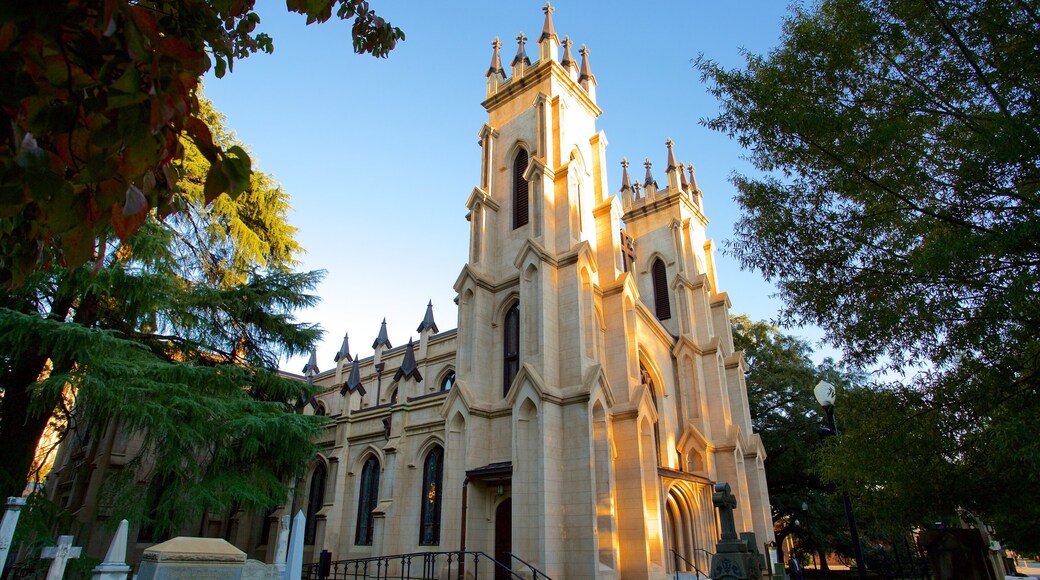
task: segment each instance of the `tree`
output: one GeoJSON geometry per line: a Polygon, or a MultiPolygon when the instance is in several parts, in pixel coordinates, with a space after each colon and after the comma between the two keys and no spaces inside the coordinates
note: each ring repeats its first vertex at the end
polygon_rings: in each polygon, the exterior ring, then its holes
{"type": "MultiPolygon", "coordinates": [[[[210,169],[201,153],[188,146],[183,168],[187,189],[174,200],[182,207],[175,219],[160,220],[151,212],[138,231],[124,239],[102,237],[93,263],[73,268],[56,266],[30,274],[21,287],[0,294],[0,389],[0,475],[0,494],[20,494],[38,438],[51,417],[91,439],[100,440],[108,428],[121,428],[144,441],[144,452],[112,479],[107,502],[113,505],[115,521],[124,516],[166,531],[204,510],[219,512],[231,508],[266,508],[285,500],[285,481],[313,456],[312,438],[322,426],[321,419],[294,413],[293,404],[310,393],[308,385],[278,375],[279,355],[307,353],[321,334],[317,327],[295,322],[291,313],[316,301],[309,293],[321,275],[290,270],[299,247],[285,221],[289,197],[261,172],[253,172],[250,188],[234,199],[223,195],[207,205],[201,185],[210,169]],[[141,474],[164,484],[150,500],[135,485],[141,474]],[[68,406],[69,393],[74,393],[75,406],[68,406]]],[[[201,99],[200,111],[224,146],[237,146],[210,105],[201,99]]]]}
{"type": "MultiPolygon", "coordinates": [[[[272,52],[272,38],[255,30],[260,18],[252,0],[42,0],[34,2],[4,2],[0,7],[0,141],[0,285],[16,288],[30,272],[55,266],[71,269],[91,260],[100,260],[112,234],[124,241],[140,227],[151,209],[161,218],[179,209],[175,202],[181,175],[176,166],[184,154],[184,136],[202,154],[210,168],[202,179],[204,199],[208,203],[224,192],[234,197],[248,188],[252,169],[247,152],[239,146],[223,147],[210,133],[197,97],[199,78],[214,65],[217,78],[231,70],[235,61],[258,51],[272,52]]],[[[308,23],[328,21],[335,7],[336,17],[352,22],[353,50],[383,58],[405,34],[375,14],[365,0],[286,0],[288,10],[306,15],[308,23]]]]}
{"type": "Polygon", "coordinates": [[[1040,520],[1040,440],[1030,434],[1040,402],[1037,370],[1040,347],[1040,69],[1040,13],[1032,3],[1015,0],[826,0],[795,10],[786,22],[780,45],[766,56],[747,55],[746,69],[729,71],[702,57],[697,64],[721,103],[721,112],[705,124],[738,139],[762,174],[734,178],[743,212],[731,250],[745,266],[757,269],[777,285],[785,304],[783,321],[819,325],[850,361],[862,366],[881,364],[896,372],[910,371],[904,387],[878,397],[889,419],[873,423],[858,450],[841,443],[842,454],[868,453],[872,473],[831,471],[850,490],[905,490],[924,452],[933,454],[927,474],[951,480],[927,483],[929,497],[983,517],[1008,544],[1028,552],[1040,550],[1040,538],[1020,523],[1040,520]]]}
{"type": "Polygon", "coordinates": [[[823,417],[813,395],[814,384],[825,379],[837,385],[848,386],[861,382],[859,375],[838,369],[830,360],[818,367],[811,360],[812,351],[807,341],[782,333],[774,326],[762,321],[753,322],[745,315],[730,317],[735,349],[743,351],[747,367],[748,400],[754,429],[762,438],[768,457],[765,464],[775,533],[778,545],[791,536],[801,552],[820,554],[822,564],[826,566],[824,555],[834,550],[852,554],[842,503],[826,480],[821,479],[817,465],[821,441],[816,433],[823,417]]]}

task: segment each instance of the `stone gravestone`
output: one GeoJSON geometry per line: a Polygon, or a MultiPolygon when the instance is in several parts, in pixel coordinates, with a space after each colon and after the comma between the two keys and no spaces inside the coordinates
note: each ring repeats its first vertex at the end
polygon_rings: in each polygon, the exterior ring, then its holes
{"type": "Polygon", "coordinates": [[[744,533],[738,536],[735,527],[733,512],[737,504],[728,483],[716,483],[713,498],[713,504],[718,510],[722,531],[720,540],[716,546],[716,554],[712,557],[710,572],[712,580],[760,580],[762,576],[762,559],[758,553],[756,540],[753,533],[744,533]]]}
{"type": "Polygon", "coordinates": [[[301,510],[294,516],[285,568],[284,580],[301,580],[303,564],[304,538],[304,534],[306,518],[301,510]]]}
{"type": "Polygon", "coordinates": [[[125,580],[132,568],[125,563],[128,541],[128,520],[124,519],[119,524],[106,554],[104,561],[92,570],[92,580],[125,580]]]}
{"type": "Polygon", "coordinates": [[[139,580],[241,580],[246,558],[246,554],[225,540],[216,538],[178,537],[151,547],[144,551],[138,576],[139,580]]]}
{"type": "Polygon", "coordinates": [[[0,573],[2,573],[12,542],[14,533],[20,514],[21,509],[25,506],[26,499],[21,497],[7,497],[7,507],[0,525],[0,573]]]}
{"type": "Polygon", "coordinates": [[[53,559],[49,569],[45,580],[62,580],[68,560],[79,558],[82,548],[72,546],[73,536],[67,535],[59,536],[56,546],[48,547],[44,548],[41,553],[41,559],[53,559]]]}

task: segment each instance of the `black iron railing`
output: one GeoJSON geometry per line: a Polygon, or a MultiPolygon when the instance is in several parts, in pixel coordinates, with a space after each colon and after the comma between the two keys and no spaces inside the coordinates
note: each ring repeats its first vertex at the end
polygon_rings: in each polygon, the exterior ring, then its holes
{"type": "MultiPolygon", "coordinates": [[[[302,580],[409,580],[446,578],[455,579],[505,578],[523,580],[522,576],[483,552],[471,552],[450,551],[446,552],[421,552],[336,561],[329,564],[328,573],[324,575],[318,563],[303,565],[302,580]]],[[[533,578],[550,578],[510,553],[511,558],[518,560],[534,572],[533,578]]]]}
{"type": "Polygon", "coordinates": [[[520,558],[514,554],[507,552],[511,559],[515,560],[525,567],[530,571],[531,575],[531,580],[536,580],[539,578],[544,578],[547,580],[551,580],[548,576],[536,568],[531,564],[520,558]]]}
{"type": "Polygon", "coordinates": [[[697,579],[698,580],[703,576],[705,578],[709,578],[709,576],[698,568],[696,564],[688,560],[679,554],[673,549],[668,549],[673,554],[675,579],[679,580],[679,576],[680,572],[685,572],[694,571],[697,579]],[[685,566],[680,566],[681,562],[685,564],[685,566]]]}

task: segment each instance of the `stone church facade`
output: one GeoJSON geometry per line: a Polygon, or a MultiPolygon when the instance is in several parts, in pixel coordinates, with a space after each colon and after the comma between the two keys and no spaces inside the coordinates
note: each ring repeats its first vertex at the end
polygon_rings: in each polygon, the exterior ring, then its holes
{"type": "Polygon", "coordinates": [[[671,141],[660,186],[648,161],[644,180],[633,183],[625,163],[619,195],[608,189],[606,137],[597,127],[596,81],[584,48],[576,61],[569,40],[558,40],[548,6],[533,62],[522,39],[507,76],[497,40],[487,75],[486,122],[479,130],[481,178],[468,196],[469,256],[456,281],[458,330],[439,331],[429,305],[414,343],[392,347],[383,326],[369,356],[352,356],[346,338],[333,368],[320,373],[313,359],[303,373],[323,390],[303,411],[331,417],[317,456],[286,507],[260,518],[242,514],[206,522],[198,528],[226,538],[258,559],[271,561],[282,515],[296,508],[308,514],[306,562],[328,549],[335,560],[428,551],[471,550],[503,558],[508,551],[555,578],[662,578],[673,569],[673,551],[705,571],[719,533],[710,493],[715,482],[729,483],[737,499],[736,528],[756,533],[760,545],[773,539],[762,443],[750,424],[742,353],[735,351],[728,318],[730,303],[715,277],[713,242],[706,235],[705,205],[692,170],[676,162],[671,141]]]}

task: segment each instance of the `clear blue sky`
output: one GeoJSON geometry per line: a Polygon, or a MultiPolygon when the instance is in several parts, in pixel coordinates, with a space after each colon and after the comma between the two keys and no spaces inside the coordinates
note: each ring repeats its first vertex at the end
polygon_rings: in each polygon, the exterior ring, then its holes
{"type": "MultiPolygon", "coordinates": [[[[299,313],[300,320],[318,322],[327,332],[317,351],[319,368],[330,369],[344,333],[350,332],[352,353],[368,356],[383,317],[395,347],[413,337],[430,299],[441,330],[458,326],[452,286],[467,257],[468,232],[464,203],[480,175],[477,133],[487,117],[481,105],[494,37],[501,37],[506,65],[516,51],[515,37],[521,32],[536,40],[543,24],[542,1],[480,2],[371,2],[378,13],[403,29],[408,37],[386,60],[352,54],[348,23],[337,21],[307,27],[302,16],[287,13],[281,1],[259,1],[260,29],[274,37],[275,53],[240,60],[224,79],[207,78],[205,92],[252,151],[255,165],[277,179],[292,196],[292,223],[300,228],[298,239],[307,250],[300,268],[327,270],[327,277],[317,291],[323,302],[315,309],[299,313]]],[[[721,248],[730,237],[738,212],[729,178],[732,173],[753,171],[735,142],[698,124],[717,110],[717,102],[708,94],[691,62],[701,53],[730,67],[742,64],[741,49],[763,54],[778,42],[786,1],[767,1],[580,2],[560,0],[553,15],[556,33],[590,49],[590,65],[598,80],[599,128],[606,132],[610,190],[620,186],[620,160],[626,156],[642,172],[641,160],[651,158],[658,181],[664,178],[665,138],[673,138],[678,159],[695,164],[712,236],[721,248]]],[[[758,273],[741,271],[736,261],[720,252],[717,265],[721,289],[730,293],[734,313],[746,312],[754,319],[775,319],[780,303],[758,273]]],[[[305,361],[293,359],[282,367],[298,373],[305,361]]],[[[805,329],[794,332],[816,340],[821,333],[805,329]]],[[[530,42],[527,54],[537,58],[537,44],[530,42]]]]}

